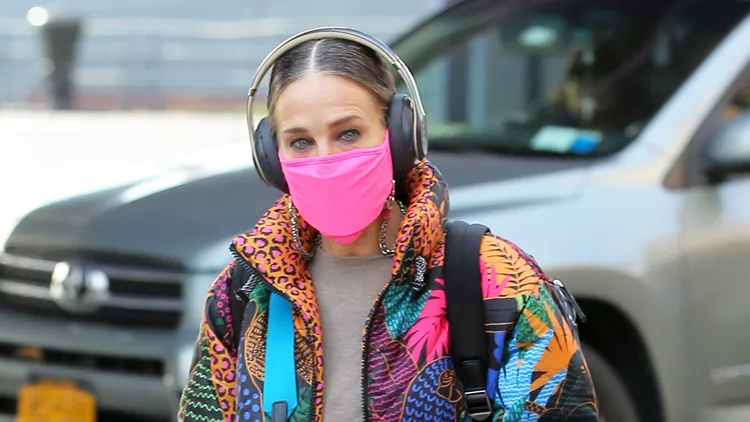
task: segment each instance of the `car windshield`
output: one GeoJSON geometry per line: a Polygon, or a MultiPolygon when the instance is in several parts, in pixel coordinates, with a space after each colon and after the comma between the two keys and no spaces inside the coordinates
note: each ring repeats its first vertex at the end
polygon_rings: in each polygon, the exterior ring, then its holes
{"type": "Polygon", "coordinates": [[[425,23],[395,43],[395,48],[415,74],[428,117],[428,130],[432,148],[454,150],[476,149],[507,154],[599,157],[612,154],[626,147],[718,44],[750,10],[750,2],[714,0],[681,2],[655,0],[650,2],[594,1],[530,2],[486,2],[476,0],[477,7],[459,6],[425,23]],[[517,3],[521,6],[507,7],[506,3],[517,3]],[[543,6],[523,6],[524,3],[543,6]]]}

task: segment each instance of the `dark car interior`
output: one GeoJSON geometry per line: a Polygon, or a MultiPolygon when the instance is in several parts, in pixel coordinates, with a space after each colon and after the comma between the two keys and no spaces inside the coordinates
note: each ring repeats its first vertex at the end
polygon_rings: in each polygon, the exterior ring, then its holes
{"type": "MultiPolygon", "coordinates": [[[[523,75],[527,95],[514,103],[493,109],[491,101],[483,100],[487,106],[481,104],[445,117],[435,117],[431,110],[473,104],[470,92],[440,98],[443,104],[426,103],[433,150],[476,150],[521,156],[540,156],[594,158],[611,155],[625,148],[698,67],[724,37],[750,10],[750,3],[739,1],[670,1],[632,2],[605,0],[601,1],[557,2],[534,6],[507,6],[505,2],[498,2],[480,18],[467,12],[441,15],[426,23],[402,44],[394,45],[417,59],[405,58],[423,86],[421,75],[440,61],[448,62],[449,73],[458,67],[450,65],[463,61],[463,78],[471,78],[473,68],[516,60],[527,70],[523,75]],[[599,136],[597,146],[584,150],[549,149],[537,146],[535,139],[543,129],[568,128],[579,131],[591,131],[599,136]],[[496,38],[486,44],[484,52],[490,57],[483,65],[466,52],[477,39],[496,38]],[[409,50],[414,39],[429,43],[428,37],[436,43],[447,42],[448,48],[434,50],[428,47],[419,52],[409,50]],[[470,122],[475,113],[484,113],[481,126],[470,122]],[[451,39],[452,28],[461,27],[465,31],[451,39]]],[[[484,87],[491,97],[501,97],[516,88],[501,77],[488,79],[484,87]]],[[[450,74],[451,82],[461,82],[460,75],[450,74]]]]}

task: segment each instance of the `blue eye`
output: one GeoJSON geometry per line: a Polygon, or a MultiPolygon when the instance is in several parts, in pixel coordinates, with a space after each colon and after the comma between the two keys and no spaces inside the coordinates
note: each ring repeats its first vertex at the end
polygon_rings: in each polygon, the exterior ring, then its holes
{"type": "Polygon", "coordinates": [[[346,142],[351,142],[357,140],[359,137],[360,133],[358,130],[354,129],[349,129],[340,133],[338,136],[339,139],[346,142]]]}
{"type": "Polygon", "coordinates": [[[312,144],[308,140],[300,138],[298,139],[293,140],[290,142],[290,146],[296,149],[303,149],[307,148],[312,144]]]}

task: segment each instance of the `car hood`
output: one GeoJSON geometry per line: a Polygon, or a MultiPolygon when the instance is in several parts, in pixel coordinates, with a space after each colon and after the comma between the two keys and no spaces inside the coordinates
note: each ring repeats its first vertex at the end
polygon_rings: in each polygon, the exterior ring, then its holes
{"type": "MultiPolygon", "coordinates": [[[[213,272],[223,267],[230,259],[228,247],[232,237],[251,228],[254,223],[278,197],[278,192],[259,181],[252,167],[244,167],[230,171],[218,171],[200,167],[179,167],[142,181],[68,199],[39,208],[26,215],[15,228],[6,243],[6,250],[21,253],[98,253],[127,254],[169,261],[194,272],[213,272]]],[[[462,213],[513,208],[570,198],[579,190],[587,167],[584,163],[548,159],[493,156],[473,153],[461,154],[432,153],[431,159],[448,181],[451,188],[451,217],[459,219],[462,213]]]]}

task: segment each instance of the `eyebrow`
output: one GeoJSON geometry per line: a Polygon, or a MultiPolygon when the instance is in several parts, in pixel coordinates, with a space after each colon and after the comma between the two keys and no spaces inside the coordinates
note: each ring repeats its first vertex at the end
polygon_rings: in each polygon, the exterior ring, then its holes
{"type": "MultiPolygon", "coordinates": [[[[359,120],[363,120],[361,116],[354,114],[337,119],[333,122],[329,124],[329,127],[335,127],[339,126],[359,120]]],[[[282,133],[295,134],[307,132],[307,129],[300,127],[294,127],[283,130],[282,133]]]]}

